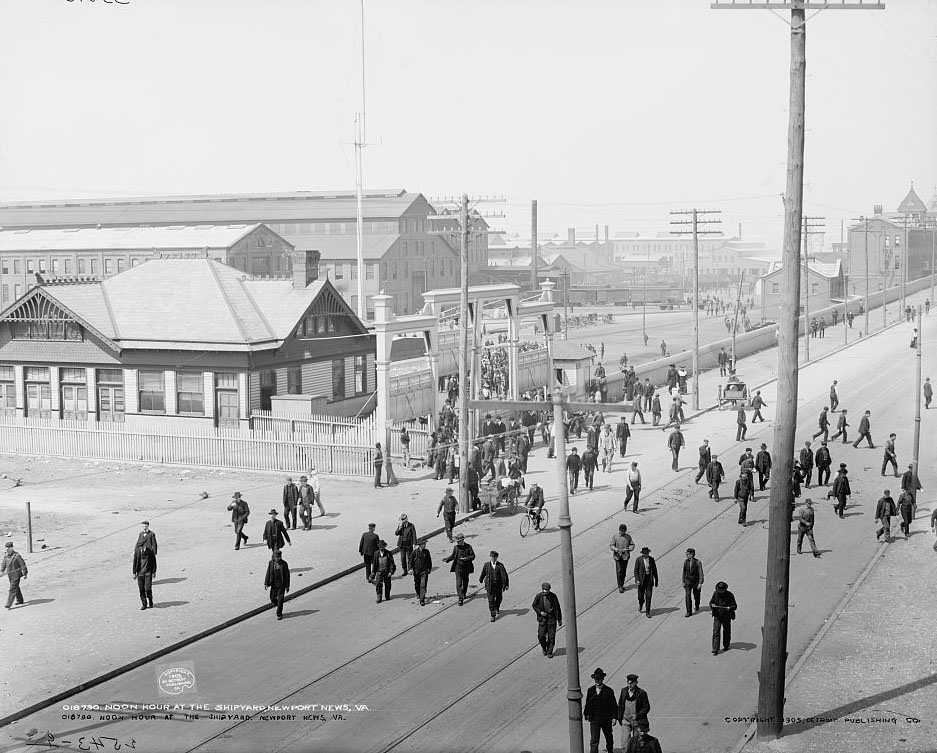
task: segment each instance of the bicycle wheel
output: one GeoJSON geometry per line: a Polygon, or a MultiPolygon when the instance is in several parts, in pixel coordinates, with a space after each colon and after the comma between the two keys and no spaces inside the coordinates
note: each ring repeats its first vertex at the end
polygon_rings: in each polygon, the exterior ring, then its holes
{"type": "Polygon", "coordinates": [[[540,519],[539,530],[541,531],[545,529],[548,525],[549,517],[549,511],[545,508],[540,511],[540,519]]]}
{"type": "Polygon", "coordinates": [[[521,537],[525,537],[531,528],[531,520],[529,515],[525,514],[523,518],[520,523],[520,533],[521,537]]]}

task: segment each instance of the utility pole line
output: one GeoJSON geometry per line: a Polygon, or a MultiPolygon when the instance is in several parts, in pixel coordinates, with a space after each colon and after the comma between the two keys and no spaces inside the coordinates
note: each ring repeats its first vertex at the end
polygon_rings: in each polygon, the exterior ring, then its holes
{"type": "Polygon", "coordinates": [[[908,223],[909,217],[906,213],[903,218],[903,252],[899,255],[903,258],[901,262],[902,266],[901,287],[901,315],[905,317],[906,301],[906,285],[908,278],[908,264],[910,256],[908,223]]]}
{"type": "Polygon", "coordinates": [[[690,215],[692,220],[671,220],[670,225],[675,226],[681,226],[692,225],[692,230],[671,230],[671,235],[681,235],[692,234],[694,259],[693,270],[693,352],[692,359],[693,387],[692,408],[697,411],[700,409],[699,402],[699,246],[698,239],[699,235],[721,234],[721,230],[700,230],[699,226],[717,225],[721,224],[721,219],[700,220],[698,216],[720,214],[722,210],[702,210],[695,208],[689,210],[671,211],[671,216],[678,215],[690,215]]]}
{"type": "Polygon", "coordinates": [[[539,290],[538,277],[538,228],[537,199],[531,200],[531,290],[533,294],[539,290]]]}
{"type": "Polygon", "coordinates": [[[870,218],[863,216],[852,220],[864,223],[864,248],[865,282],[865,290],[864,313],[865,320],[864,327],[865,335],[868,336],[870,324],[869,320],[870,296],[869,282],[870,278],[868,247],[868,241],[870,225],[870,218]]]}
{"type": "Polygon", "coordinates": [[[805,363],[810,361],[809,343],[811,331],[809,313],[809,234],[822,234],[823,230],[817,230],[811,229],[824,227],[818,221],[824,220],[824,217],[809,217],[805,215],[802,217],[803,223],[803,238],[802,245],[803,251],[804,281],[803,285],[804,293],[804,307],[805,363]]]}
{"type": "Polygon", "coordinates": [[[460,511],[466,513],[470,511],[470,503],[467,486],[468,459],[469,427],[468,403],[472,396],[468,374],[469,329],[468,316],[468,252],[469,234],[468,211],[468,196],[464,193],[461,198],[460,215],[460,295],[459,318],[460,335],[459,340],[459,425],[458,429],[459,453],[459,491],[460,511]]]}
{"type": "Polygon", "coordinates": [[[789,589],[791,505],[792,497],[790,483],[795,445],[798,388],[799,254],[800,227],[803,202],[803,179],[806,58],[806,10],[884,8],[884,4],[877,2],[844,2],[834,5],[823,2],[766,0],[758,3],[715,2],[710,6],[715,9],[788,9],[791,13],[790,31],[791,39],[787,175],[785,197],[782,298],[787,304],[779,318],[778,363],[778,380],[773,448],[775,460],[775,476],[781,483],[772,484],[770,496],[763,635],[757,716],[757,735],[763,739],[776,739],[781,735],[784,719],[784,693],[786,673],[789,589]]]}
{"type": "Polygon", "coordinates": [[[922,312],[923,306],[918,305],[917,310],[917,328],[916,359],[915,417],[913,441],[912,474],[912,493],[916,501],[916,489],[919,476],[919,459],[921,424],[922,365],[922,343],[923,339],[922,318],[922,312]]]}

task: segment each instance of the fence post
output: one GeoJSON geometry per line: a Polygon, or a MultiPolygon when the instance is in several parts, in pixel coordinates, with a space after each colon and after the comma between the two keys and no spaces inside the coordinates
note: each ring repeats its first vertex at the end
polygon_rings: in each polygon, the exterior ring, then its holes
{"type": "Polygon", "coordinates": [[[27,542],[27,553],[33,553],[32,525],[31,516],[31,504],[29,500],[25,501],[26,511],[27,542]]]}

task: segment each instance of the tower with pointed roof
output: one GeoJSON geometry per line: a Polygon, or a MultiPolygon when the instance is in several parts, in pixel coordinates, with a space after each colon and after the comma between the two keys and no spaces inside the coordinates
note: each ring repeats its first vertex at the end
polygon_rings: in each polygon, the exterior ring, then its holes
{"type": "Polygon", "coordinates": [[[910,215],[914,217],[920,217],[927,213],[927,207],[923,201],[914,190],[913,181],[910,186],[909,192],[899,205],[896,212],[901,215],[910,215]]]}

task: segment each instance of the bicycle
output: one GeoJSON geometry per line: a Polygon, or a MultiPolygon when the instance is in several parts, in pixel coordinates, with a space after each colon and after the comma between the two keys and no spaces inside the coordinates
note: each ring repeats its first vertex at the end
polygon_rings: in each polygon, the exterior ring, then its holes
{"type": "Polygon", "coordinates": [[[525,538],[532,528],[536,531],[541,531],[548,525],[549,515],[547,508],[542,508],[539,512],[539,522],[537,526],[534,525],[537,513],[535,508],[534,510],[528,508],[520,523],[520,536],[525,538]]]}

